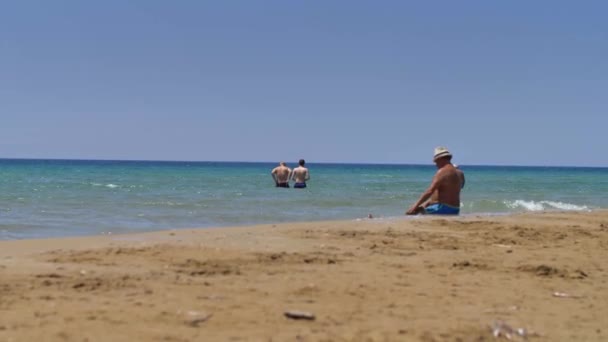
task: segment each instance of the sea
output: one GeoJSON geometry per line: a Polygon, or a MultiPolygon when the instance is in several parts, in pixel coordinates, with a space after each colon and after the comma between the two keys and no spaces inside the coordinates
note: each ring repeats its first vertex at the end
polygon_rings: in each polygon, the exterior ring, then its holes
{"type": "MultiPolygon", "coordinates": [[[[276,188],[270,174],[276,163],[252,162],[184,162],[0,159],[0,240],[26,239],[142,232],[170,229],[220,227],[307,221],[366,219],[370,214],[377,219],[405,219],[404,212],[428,186],[436,170],[434,165],[324,164],[308,163],[311,176],[307,189],[276,188]]],[[[492,166],[459,165],[466,175],[466,185],[461,194],[461,215],[501,215],[511,213],[543,211],[589,211],[608,208],[608,168],[492,166]]]]}

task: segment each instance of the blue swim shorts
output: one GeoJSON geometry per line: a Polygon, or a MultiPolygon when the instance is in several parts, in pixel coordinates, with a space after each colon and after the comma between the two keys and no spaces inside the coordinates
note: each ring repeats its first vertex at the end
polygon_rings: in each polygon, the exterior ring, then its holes
{"type": "Polygon", "coordinates": [[[455,207],[440,203],[435,203],[425,208],[425,212],[426,214],[437,215],[459,215],[460,208],[459,207],[455,207]]]}
{"type": "Polygon", "coordinates": [[[294,184],[294,188],[300,189],[305,188],[306,188],[306,183],[302,182],[303,183],[296,183],[294,184]]]}

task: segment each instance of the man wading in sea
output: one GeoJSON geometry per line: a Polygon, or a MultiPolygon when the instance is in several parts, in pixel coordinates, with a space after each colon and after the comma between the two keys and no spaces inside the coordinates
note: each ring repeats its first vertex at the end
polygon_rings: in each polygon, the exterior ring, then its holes
{"type": "Polygon", "coordinates": [[[427,214],[448,215],[458,215],[460,208],[460,193],[461,189],[464,185],[464,173],[458,169],[451,163],[452,155],[446,147],[436,147],[434,155],[434,161],[438,169],[433,179],[429,188],[422,194],[417,202],[409,208],[405,215],[427,214]],[[429,199],[431,200],[425,206],[421,206],[429,199]]]}
{"type": "Polygon", "coordinates": [[[271,172],[271,174],[275,182],[276,187],[289,188],[289,179],[291,175],[291,168],[287,167],[285,162],[281,161],[279,164],[279,166],[274,168],[271,172]]]}
{"type": "Polygon", "coordinates": [[[307,187],[306,183],[310,178],[309,172],[307,168],[305,166],[305,160],[300,158],[299,162],[299,166],[293,170],[291,177],[295,182],[294,187],[295,188],[305,188],[307,187]]]}

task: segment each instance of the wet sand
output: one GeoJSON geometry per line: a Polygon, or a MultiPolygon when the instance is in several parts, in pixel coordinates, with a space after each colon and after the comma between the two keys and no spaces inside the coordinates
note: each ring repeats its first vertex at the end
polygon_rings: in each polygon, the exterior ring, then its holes
{"type": "Polygon", "coordinates": [[[268,225],[239,228],[189,229],[144,234],[80,238],[0,242],[0,341],[495,341],[490,325],[500,319],[514,328],[527,328],[530,341],[608,341],[608,210],[588,213],[541,213],[490,217],[367,219],[356,221],[320,222],[268,225]],[[288,309],[314,313],[315,320],[294,320],[283,315],[288,309]]]}

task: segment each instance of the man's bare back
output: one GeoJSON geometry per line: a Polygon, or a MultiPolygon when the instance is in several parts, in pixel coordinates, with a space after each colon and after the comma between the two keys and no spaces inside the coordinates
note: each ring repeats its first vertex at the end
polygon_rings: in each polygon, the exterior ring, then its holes
{"type": "Polygon", "coordinates": [[[308,174],[308,169],[304,167],[298,167],[293,170],[293,174],[292,179],[297,183],[301,183],[305,182],[310,179],[309,175],[308,174]]]}
{"type": "Polygon", "coordinates": [[[279,166],[275,168],[271,171],[271,174],[274,180],[277,187],[289,187],[289,180],[291,172],[291,169],[287,167],[285,163],[281,162],[279,166]]]}
{"type": "Polygon", "coordinates": [[[304,166],[305,162],[302,158],[299,162],[299,166],[294,169],[292,173],[291,178],[295,181],[294,188],[304,188],[306,187],[306,183],[310,178],[309,170],[304,166]]]}
{"type": "MultiPolygon", "coordinates": [[[[454,205],[449,203],[445,202],[446,198],[440,198],[439,193],[439,189],[438,189],[433,192],[433,193],[430,198],[424,206],[428,206],[437,203],[443,203],[451,205],[454,205]]],[[[458,167],[454,165],[453,167],[458,176],[460,180],[460,188],[462,189],[464,186],[464,175],[463,171],[458,168],[458,167]]],[[[438,170],[436,174],[437,176],[441,170],[438,170]]],[[[460,203],[460,199],[458,197],[458,203],[460,203]]],[[[444,188],[444,193],[445,195],[446,191],[444,188]]],[[[448,190],[447,192],[452,192],[448,190]]]]}
{"type": "Polygon", "coordinates": [[[431,199],[431,203],[442,203],[456,207],[460,207],[460,191],[462,183],[461,173],[451,164],[447,164],[436,172],[435,179],[437,180],[438,184],[437,190],[433,192],[431,199]]]}

